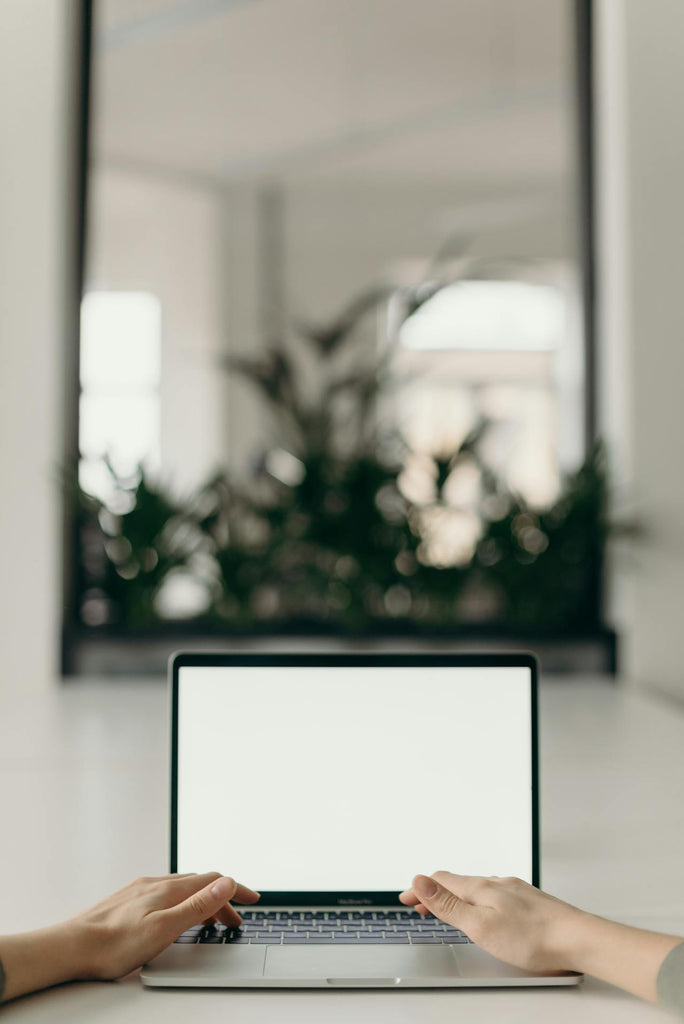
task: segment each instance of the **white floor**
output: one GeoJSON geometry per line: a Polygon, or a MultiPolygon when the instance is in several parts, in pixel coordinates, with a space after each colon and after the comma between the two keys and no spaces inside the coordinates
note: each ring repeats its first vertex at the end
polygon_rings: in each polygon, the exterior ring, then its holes
{"type": "MultiPolygon", "coordinates": [[[[167,871],[168,793],[168,731],[165,684],[147,680],[118,682],[88,681],[56,686],[42,697],[0,691],[0,933],[23,929],[61,919],[140,874],[155,874],[167,871]]],[[[684,935],[684,709],[653,697],[632,694],[610,680],[567,678],[545,680],[540,697],[542,884],[549,891],[596,912],[638,924],[684,935]]],[[[429,1005],[441,1021],[443,997],[436,994],[429,1005]]],[[[658,1012],[630,1004],[637,1020],[658,1012]]],[[[610,1009],[624,1014],[627,1008],[621,997],[610,1009]]],[[[497,1003],[491,1000],[476,1005],[490,1008],[495,1019],[497,1003]]],[[[255,1004],[246,997],[238,1005],[245,1012],[255,1004]]],[[[314,1006],[313,1001],[298,1003],[292,999],[288,1007],[314,1006]]],[[[593,988],[594,996],[604,1005],[603,989],[593,988]]],[[[366,1006],[379,1005],[368,992],[366,1006]]],[[[521,1011],[528,998],[515,1004],[521,1011]]],[[[92,998],[83,990],[80,1001],[92,998]]],[[[413,999],[400,1003],[407,1010],[413,999]]]]}

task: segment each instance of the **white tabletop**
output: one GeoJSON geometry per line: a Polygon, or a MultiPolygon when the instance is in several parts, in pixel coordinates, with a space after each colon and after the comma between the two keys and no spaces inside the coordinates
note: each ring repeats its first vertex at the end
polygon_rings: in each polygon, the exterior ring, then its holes
{"type": "MultiPolygon", "coordinates": [[[[2,830],[0,853],[0,934],[27,929],[62,919],[139,875],[161,874],[167,870],[168,802],[168,736],[165,685],[159,681],[68,682],[39,695],[0,689],[0,799],[2,830]]],[[[599,913],[637,925],[684,934],[684,711],[656,698],[636,695],[606,679],[567,678],[544,681],[540,699],[542,885],[554,894],[599,913]]],[[[205,1012],[236,1022],[383,1022],[521,1021],[594,1022],[666,1020],[666,1014],[589,978],[580,989],[357,992],[144,990],[135,975],[121,982],[69,985],[11,1003],[3,1009],[3,1021],[93,1021],[189,1022],[205,1012]]]]}

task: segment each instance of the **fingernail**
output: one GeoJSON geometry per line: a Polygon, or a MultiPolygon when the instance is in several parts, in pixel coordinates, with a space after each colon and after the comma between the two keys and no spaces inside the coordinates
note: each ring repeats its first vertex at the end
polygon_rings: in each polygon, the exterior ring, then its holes
{"type": "Polygon", "coordinates": [[[217,880],[210,890],[213,896],[217,898],[223,897],[228,898],[234,892],[234,884],[232,880],[224,877],[217,880]]]}
{"type": "Polygon", "coordinates": [[[421,898],[430,899],[435,897],[439,889],[438,884],[432,879],[426,876],[416,876],[413,885],[413,889],[417,896],[421,898]]]}

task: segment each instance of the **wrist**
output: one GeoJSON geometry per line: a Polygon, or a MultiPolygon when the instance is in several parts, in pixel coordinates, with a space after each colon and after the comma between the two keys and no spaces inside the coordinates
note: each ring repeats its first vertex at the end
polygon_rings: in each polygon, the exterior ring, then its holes
{"type": "Polygon", "coordinates": [[[97,937],[85,922],[76,917],[46,930],[51,936],[53,947],[58,954],[56,958],[60,972],[60,981],[92,980],[98,977],[97,955],[99,946],[97,937]]]}
{"type": "Polygon", "coordinates": [[[33,991],[85,977],[83,971],[87,969],[88,947],[78,928],[68,922],[35,931],[0,938],[0,958],[3,962],[6,978],[5,1000],[9,1000],[33,991]]]}
{"type": "Polygon", "coordinates": [[[566,914],[561,915],[555,925],[555,934],[553,946],[559,969],[574,971],[578,973],[586,973],[587,952],[591,945],[592,935],[597,923],[600,919],[589,913],[568,905],[566,914]]]}
{"type": "Polygon", "coordinates": [[[657,977],[663,961],[672,948],[683,940],[676,936],[643,930],[591,914],[579,912],[581,916],[576,921],[577,926],[569,936],[568,949],[568,965],[570,969],[592,975],[650,1001],[657,1001],[657,977]]]}

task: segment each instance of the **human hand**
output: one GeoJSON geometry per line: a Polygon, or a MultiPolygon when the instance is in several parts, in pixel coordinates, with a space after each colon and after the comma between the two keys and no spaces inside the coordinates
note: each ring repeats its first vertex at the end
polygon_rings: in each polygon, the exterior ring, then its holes
{"type": "Polygon", "coordinates": [[[585,913],[537,889],[517,878],[489,878],[459,875],[439,870],[431,877],[416,875],[410,888],[398,897],[404,905],[415,906],[420,914],[430,913],[465,932],[478,946],[498,958],[523,969],[539,972],[576,969],[573,965],[573,937],[579,932],[585,913]]]}
{"type": "Polygon", "coordinates": [[[228,901],[233,900],[242,904],[252,904],[258,901],[260,894],[216,872],[201,874],[170,875],[157,878],[140,878],[65,924],[88,937],[92,960],[88,968],[90,977],[111,979],[123,976],[158,954],[187,929],[202,922],[217,920],[228,926],[238,927],[243,919],[228,901]]]}
{"type": "Polygon", "coordinates": [[[650,1001],[656,1001],[659,971],[667,955],[683,941],[683,937],[643,930],[605,919],[578,909],[538,890],[517,878],[489,878],[459,875],[440,870],[432,876],[416,875],[410,888],[399,896],[400,901],[424,915],[429,913],[461,929],[481,948],[498,958],[523,969],[541,973],[569,970],[590,974],[650,1001]]]}
{"type": "Polygon", "coordinates": [[[252,905],[260,898],[258,893],[216,872],[139,879],[68,921],[45,929],[0,939],[0,960],[6,975],[6,999],[65,981],[93,979],[111,980],[123,976],[154,957],[190,927],[205,921],[218,920],[227,925],[237,927],[242,919],[229,901],[252,905]]]}

